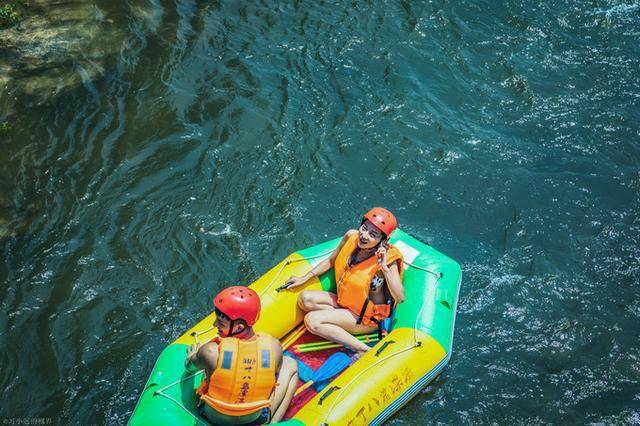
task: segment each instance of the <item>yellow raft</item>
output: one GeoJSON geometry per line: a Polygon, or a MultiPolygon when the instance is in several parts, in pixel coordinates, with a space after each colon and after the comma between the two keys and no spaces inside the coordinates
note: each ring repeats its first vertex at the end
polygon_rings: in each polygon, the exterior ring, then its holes
{"type": "MultiPolygon", "coordinates": [[[[296,425],[380,425],[429,383],[445,366],[450,358],[461,273],[459,265],[427,244],[397,229],[390,240],[403,254],[405,261],[403,283],[407,300],[397,307],[390,325],[388,334],[360,359],[355,362],[302,405],[298,402],[295,413],[281,424],[296,425]]],[[[129,423],[133,425],[154,425],[161,424],[184,425],[206,424],[205,420],[198,416],[196,408],[195,390],[202,380],[202,372],[191,374],[183,368],[187,347],[198,340],[205,341],[217,336],[212,326],[216,314],[211,313],[162,351],[143,390],[129,423]]],[[[249,286],[261,296],[262,311],[255,330],[268,333],[286,342],[299,337],[293,335],[303,319],[303,314],[297,306],[296,300],[300,291],[307,289],[336,291],[333,269],[303,287],[288,291],[275,291],[291,275],[303,276],[316,264],[329,256],[339,243],[339,238],[319,245],[293,253],[249,286]]]]}

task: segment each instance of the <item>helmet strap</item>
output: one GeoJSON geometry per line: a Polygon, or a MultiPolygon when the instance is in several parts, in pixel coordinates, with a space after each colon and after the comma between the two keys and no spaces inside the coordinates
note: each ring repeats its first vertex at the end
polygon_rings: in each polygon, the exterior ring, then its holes
{"type": "Polygon", "coordinates": [[[243,321],[245,325],[244,329],[234,331],[234,328],[240,319],[233,319],[220,310],[216,306],[215,312],[218,317],[223,317],[227,319],[230,323],[228,328],[228,332],[224,337],[236,337],[241,339],[244,338],[251,338],[254,334],[251,327],[247,326],[246,321],[243,321]]]}
{"type": "Polygon", "coordinates": [[[228,337],[232,337],[240,333],[242,331],[234,331],[234,327],[236,323],[236,320],[231,319],[229,327],[229,330],[228,337]]]}
{"type": "Polygon", "coordinates": [[[246,325],[244,329],[233,332],[233,327],[236,323],[236,320],[232,320],[230,331],[232,332],[227,336],[230,337],[235,337],[239,339],[247,339],[253,337],[254,334],[252,328],[247,325],[246,325]]]}

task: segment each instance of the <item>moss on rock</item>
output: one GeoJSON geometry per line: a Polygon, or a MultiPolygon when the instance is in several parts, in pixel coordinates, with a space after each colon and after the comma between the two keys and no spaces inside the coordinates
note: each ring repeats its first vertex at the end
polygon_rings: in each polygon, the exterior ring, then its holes
{"type": "Polygon", "coordinates": [[[0,27],[4,27],[13,25],[17,23],[20,18],[20,14],[15,4],[11,3],[0,3],[0,27]]]}

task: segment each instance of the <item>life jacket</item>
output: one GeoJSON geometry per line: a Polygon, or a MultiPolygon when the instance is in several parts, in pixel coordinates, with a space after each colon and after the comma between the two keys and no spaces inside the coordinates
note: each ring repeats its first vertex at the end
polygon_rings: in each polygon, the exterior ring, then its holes
{"type": "MultiPolygon", "coordinates": [[[[370,285],[371,281],[380,268],[375,254],[362,262],[349,266],[350,257],[357,247],[358,235],[355,234],[347,239],[337,256],[334,263],[335,276],[337,285],[337,302],[340,306],[348,309],[358,316],[357,324],[371,326],[380,325],[381,321],[390,316],[394,301],[389,295],[386,304],[374,304],[369,297],[370,285]]],[[[399,250],[390,244],[387,249],[387,262],[388,266],[398,261],[398,267],[401,279],[403,270],[402,263],[403,257],[399,250]]]]}
{"type": "Polygon", "coordinates": [[[254,338],[247,340],[230,337],[220,339],[218,346],[218,358],[216,368],[208,380],[204,380],[196,392],[200,395],[202,400],[220,413],[232,416],[241,416],[253,413],[265,407],[270,407],[270,396],[276,384],[276,371],[274,355],[272,348],[272,337],[257,332],[254,338]]]}

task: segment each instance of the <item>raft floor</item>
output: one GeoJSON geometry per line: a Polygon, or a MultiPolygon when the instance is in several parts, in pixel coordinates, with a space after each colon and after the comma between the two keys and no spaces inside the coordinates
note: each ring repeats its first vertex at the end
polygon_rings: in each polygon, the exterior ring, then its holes
{"type": "MultiPolygon", "coordinates": [[[[335,348],[316,351],[303,353],[298,352],[295,347],[297,344],[326,341],[306,331],[286,350],[285,355],[292,357],[298,362],[300,370],[306,367],[316,370],[321,366],[328,357],[339,351],[347,351],[343,348],[335,348]]],[[[291,418],[319,392],[316,389],[316,383],[293,398],[284,417],[285,420],[291,418]]],[[[328,381],[321,382],[320,391],[341,374],[338,374],[328,381]]],[[[306,383],[299,379],[298,388],[306,383]]]]}

